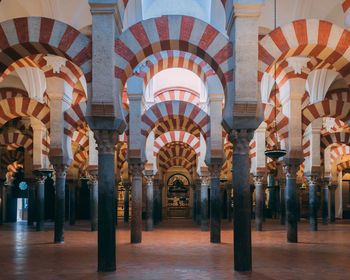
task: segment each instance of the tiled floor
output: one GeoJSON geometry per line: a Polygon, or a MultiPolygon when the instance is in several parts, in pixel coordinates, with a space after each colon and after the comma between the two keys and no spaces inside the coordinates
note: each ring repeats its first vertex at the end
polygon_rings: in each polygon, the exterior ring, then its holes
{"type": "Polygon", "coordinates": [[[36,232],[25,225],[0,225],[0,279],[130,279],[140,280],[145,279],[252,279],[264,280],[281,279],[285,280],[308,279],[325,279],[329,280],[342,279],[350,279],[350,222],[339,222],[335,225],[321,226],[319,232],[315,233],[309,232],[307,222],[300,223],[298,244],[286,244],[284,228],[276,223],[271,221],[264,225],[264,232],[253,232],[253,272],[245,274],[233,272],[233,260],[232,231],[229,224],[224,224],[222,235],[223,244],[209,244],[209,232],[202,232],[189,221],[179,220],[166,220],[152,232],[143,232],[143,243],[136,245],[129,244],[129,231],[124,224],[117,232],[117,272],[108,274],[96,273],[96,233],[89,232],[87,223],[80,223],[76,226],[67,228],[65,236],[66,242],[62,244],[52,244],[53,234],[51,226],[44,232],[36,232]]]}

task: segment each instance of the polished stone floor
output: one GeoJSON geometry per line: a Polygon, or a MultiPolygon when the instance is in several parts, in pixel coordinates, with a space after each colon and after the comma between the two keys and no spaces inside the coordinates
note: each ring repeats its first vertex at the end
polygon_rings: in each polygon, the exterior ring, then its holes
{"type": "Polygon", "coordinates": [[[224,222],[222,236],[223,244],[209,244],[209,232],[202,232],[188,220],[166,220],[152,232],[143,232],[143,244],[133,245],[129,244],[129,231],[126,225],[121,225],[117,233],[117,273],[96,273],[96,233],[90,232],[87,222],[79,222],[73,227],[67,227],[64,244],[53,244],[52,225],[48,225],[45,232],[36,232],[29,228],[25,224],[7,225],[0,226],[0,279],[126,279],[130,280],[173,279],[250,279],[269,280],[276,279],[280,280],[313,279],[321,280],[350,279],[350,222],[338,222],[334,225],[320,226],[320,230],[316,233],[310,232],[305,221],[300,224],[299,237],[300,244],[289,244],[285,242],[285,234],[284,227],[273,221],[266,222],[263,232],[253,232],[253,272],[245,274],[233,272],[232,232],[230,224],[224,222]]]}

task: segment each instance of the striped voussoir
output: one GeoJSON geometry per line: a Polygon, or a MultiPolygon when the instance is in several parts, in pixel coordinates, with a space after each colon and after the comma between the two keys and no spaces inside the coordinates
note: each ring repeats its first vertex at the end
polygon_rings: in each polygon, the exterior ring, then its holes
{"type": "Polygon", "coordinates": [[[26,57],[37,54],[52,54],[67,58],[80,68],[84,75],[87,83],[88,92],[91,87],[92,69],[91,56],[92,58],[91,40],[87,36],[70,26],[62,22],[48,18],[38,17],[25,17],[13,19],[0,23],[0,76],[5,72],[7,68],[15,62],[26,57]]]}
{"type": "Polygon", "coordinates": [[[73,133],[72,142],[73,142],[79,145],[83,149],[88,149],[89,145],[89,138],[86,131],[83,131],[79,130],[81,131],[76,131],[73,133]]]}
{"type": "Polygon", "coordinates": [[[215,71],[222,83],[225,90],[233,87],[233,68],[232,45],[225,36],[210,25],[202,21],[192,17],[171,15],[150,19],[137,23],[122,33],[115,43],[115,76],[121,92],[129,76],[131,76],[134,68],[147,57],[153,54],[161,51],[173,49],[188,52],[193,54],[204,60],[215,71]]]}
{"type": "Polygon", "coordinates": [[[249,146],[249,158],[251,158],[251,159],[256,157],[256,151],[257,153],[256,146],[256,141],[254,138],[250,141],[249,146]]]}
{"type": "Polygon", "coordinates": [[[344,13],[346,13],[350,11],[350,0],[343,0],[342,5],[342,6],[344,13]]]}
{"type": "Polygon", "coordinates": [[[6,88],[0,88],[0,100],[5,99],[17,97],[28,97],[28,93],[24,90],[15,88],[4,87],[6,88]]]}
{"type": "Polygon", "coordinates": [[[350,160],[348,160],[343,162],[342,162],[338,164],[337,165],[337,171],[340,172],[344,170],[350,169],[350,160]]]}
{"type": "Polygon", "coordinates": [[[196,163],[194,162],[189,161],[186,159],[182,157],[174,157],[176,158],[172,158],[165,162],[159,163],[159,167],[164,170],[167,170],[171,168],[172,167],[181,167],[188,170],[191,174],[192,173],[192,169],[196,166],[196,163]]]}
{"type": "Polygon", "coordinates": [[[188,102],[193,104],[198,105],[200,96],[198,92],[195,91],[188,88],[182,87],[173,87],[169,88],[161,89],[154,94],[154,101],[157,103],[166,101],[177,100],[188,102]]]}
{"type": "Polygon", "coordinates": [[[172,158],[179,157],[185,158],[186,159],[191,162],[196,162],[197,156],[196,152],[194,150],[190,145],[184,143],[178,144],[180,143],[174,143],[170,144],[169,144],[160,149],[158,153],[158,160],[161,162],[165,162],[172,158]]]}
{"type": "Polygon", "coordinates": [[[64,112],[64,122],[65,120],[64,127],[64,134],[72,138],[74,132],[81,129],[85,129],[87,125],[85,118],[86,112],[86,102],[82,102],[80,103],[75,105],[71,107],[64,112]]]}
{"type": "Polygon", "coordinates": [[[198,138],[191,134],[185,131],[170,131],[161,135],[155,139],[153,148],[154,146],[153,156],[157,156],[158,152],[166,145],[170,143],[177,142],[185,143],[186,144],[193,148],[197,156],[201,155],[200,154],[200,142],[198,138]]]}
{"type": "MultiPolygon", "coordinates": [[[[180,130],[185,127],[180,123],[185,119],[190,120],[196,127],[201,133],[205,139],[210,136],[209,123],[209,116],[201,109],[193,104],[187,102],[174,100],[176,101],[167,101],[155,104],[148,109],[141,117],[142,121],[142,125],[141,134],[146,138],[150,132],[156,125],[160,125],[170,119],[176,119],[174,123],[179,125],[179,127],[170,127],[165,131],[174,130],[180,130]]],[[[190,131],[186,129],[186,131],[190,133],[196,135],[190,131]]],[[[164,132],[159,134],[163,134],[164,132]]]]}
{"type": "Polygon", "coordinates": [[[22,147],[27,150],[31,155],[33,151],[33,143],[32,138],[25,135],[21,133],[15,132],[8,132],[6,133],[1,133],[0,136],[0,145],[3,145],[8,146],[8,149],[14,150],[18,148],[18,147],[22,147]]]}
{"type": "Polygon", "coordinates": [[[337,89],[333,89],[328,91],[325,98],[330,100],[334,100],[343,102],[347,102],[350,103],[350,89],[348,88],[339,88],[337,89]]]}
{"type": "Polygon", "coordinates": [[[28,116],[33,117],[40,120],[48,129],[50,125],[50,114],[49,107],[46,105],[38,102],[32,99],[25,97],[14,97],[6,99],[0,101],[0,127],[8,121],[18,117],[28,116]]]}
{"type": "Polygon", "coordinates": [[[331,163],[340,159],[345,155],[346,155],[350,154],[350,148],[348,145],[342,144],[333,144],[331,148],[330,156],[331,160],[331,163]]]}
{"type": "Polygon", "coordinates": [[[341,120],[346,121],[350,119],[350,102],[345,102],[334,100],[326,99],[322,101],[308,106],[302,110],[302,127],[304,132],[310,123],[316,119],[323,117],[333,117],[341,120]]]}
{"type": "Polygon", "coordinates": [[[76,152],[73,157],[73,162],[72,166],[79,169],[80,170],[84,170],[87,168],[88,162],[88,152],[85,150],[80,150],[76,152]]]}
{"type": "Polygon", "coordinates": [[[331,133],[324,135],[321,136],[321,153],[330,145],[337,143],[338,144],[343,144],[350,145],[350,132],[334,132],[336,133],[331,133]]]}
{"type": "Polygon", "coordinates": [[[183,68],[193,72],[205,83],[208,77],[215,75],[215,71],[204,60],[193,54],[188,52],[175,50],[169,50],[165,51],[162,51],[151,55],[147,57],[146,61],[141,61],[140,72],[136,75],[144,79],[144,85],[147,85],[150,80],[158,73],[163,70],[171,68],[183,68]]]}
{"type": "MultiPolygon", "coordinates": [[[[16,162],[17,163],[23,165],[24,163],[24,155],[23,151],[17,150],[6,150],[5,152],[4,150],[1,156],[1,170],[8,170],[8,166],[16,162]]],[[[15,172],[16,170],[16,169],[12,171],[15,172]]]]}
{"type": "Polygon", "coordinates": [[[119,150],[119,152],[117,154],[117,169],[120,170],[121,170],[124,164],[127,160],[127,155],[128,147],[126,143],[123,143],[119,150]]]}
{"type": "Polygon", "coordinates": [[[339,72],[349,83],[350,73],[350,46],[349,42],[350,38],[350,32],[334,24],[323,20],[313,19],[297,20],[284,26],[277,28],[262,38],[259,42],[259,77],[261,78],[264,72],[269,71],[268,68],[273,68],[274,63],[285,60],[288,57],[296,56],[313,57],[319,59],[325,63],[333,66],[335,70],[339,72]]]}
{"type": "Polygon", "coordinates": [[[264,121],[268,124],[268,128],[274,126],[275,116],[276,113],[276,121],[278,132],[278,133],[280,140],[285,140],[288,136],[288,127],[289,121],[288,117],[285,116],[280,108],[277,108],[269,104],[264,104],[264,121]]]}

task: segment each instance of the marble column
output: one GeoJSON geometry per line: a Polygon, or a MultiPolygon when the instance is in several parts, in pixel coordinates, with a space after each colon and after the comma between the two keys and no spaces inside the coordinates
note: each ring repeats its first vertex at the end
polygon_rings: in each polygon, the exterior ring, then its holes
{"type": "Polygon", "coordinates": [[[232,173],[234,192],[234,269],[237,271],[251,271],[252,267],[252,252],[251,229],[251,193],[249,180],[250,170],[249,143],[253,137],[253,131],[243,130],[237,131],[232,131],[230,135],[230,139],[233,143],[233,150],[232,167],[233,165],[232,173]]]}
{"type": "Polygon", "coordinates": [[[124,183],[125,192],[124,193],[124,223],[129,223],[129,204],[130,194],[130,186],[128,182],[126,183],[124,183]]]}
{"type": "Polygon", "coordinates": [[[55,176],[55,214],[54,237],[54,243],[64,243],[64,233],[65,211],[65,192],[66,176],[67,166],[63,164],[54,164],[55,176]]]}
{"type": "Polygon", "coordinates": [[[204,231],[208,231],[209,229],[208,209],[208,197],[209,177],[207,176],[201,176],[201,192],[200,199],[201,219],[201,230],[204,231]]]}
{"type": "Polygon", "coordinates": [[[36,179],[37,183],[36,188],[36,231],[43,231],[44,227],[45,206],[45,184],[46,176],[40,175],[36,175],[36,179]]]}
{"type": "Polygon", "coordinates": [[[318,211],[317,191],[317,179],[318,179],[317,175],[310,175],[312,176],[308,176],[309,190],[309,217],[310,229],[313,231],[317,231],[318,229],[317,213],[318,211]]]}
{"type": "Polygon", "coordinates": [[[96,231],[98,228],[98,181],[97,176],[98,172],[97,170],[91,171],[93,170],[89,170],[90,176],[89,180],[90,198],[90,217],[91,231],[96,231]]]}
{"type": "Polygon", "coordinates": [[[74,184],[75,181],[71,181],[71,182],[69,185],[69,224],[71,225],[75,225],[76,221],[76,187],[74,184]]]}
{"type": "Polygon", "coordinates": [[[145,175],[146,179],[146,225],[145,230],[148,231],[152,231],[154,227],[153,214],[154,193],[153,184],[153,175],[145,175]]]}
{"type": "Polygon", "coordinates": [[[131,196],[132,194],[131,228],[131,243],[141,243],[142,237],[142,173],[144,165],[140,160],[132,160],[131,162],[129,158],[129,172],[131,173],[132,179],[131,196]]]}
{"type": "Polygon", "coordinates": [[[262,231],[263,220],[264,202],[264,191],[263,180],[263,176],[258,174],[254,176],[255,192],[256,203],[255,212],[255,216],[256,230],[258,231],[262,231]]]}
{"type": "Polygon", "coordinates": [[[33,185],[33,181],[31,181],[28,190],[28,218],[27,222],[28,226],[32,226],[34,225],[35,217],[35,202],[36,204],[35,195],[35,185],[33,185]]]}
{"type": "Polygon", "coordinates": [[[286,212],[285,195],[285,180],[286,179],[282,178],[279,180],[280,190],[280,223],[281,225],[285,225],[286,216],[286,212]]]}
{"type": "Polygon", "coordinates": [[[329,184],[329,180],[326,178],[323,179],[322,192],[322,223],[325,225],[329,224],[328,223],[329,217],[329,211],[328,207],[329,201],[329,188],[328,190],[329,184]]]}
{"type": "Polygon", "coordinates": [[[329,186],[329,190],[330,198],[329,196],[330,202],[329,201],[330,216],[330,223],[335,223],[336,219],[335,218],[335,193],[336,187],[335,185],[331,185],[329,186]]]}
{"type": "Polygon", "coordinates": [[[98,153],[98,271],[108,272],[109,271],[116,271],[116,248],[115,225],[116,216],[115,207],[115,159],[114,161],[115,153],[115,145],[118,139],[118,134],[113,130],[94,130],[94,136],[96,140],[98,153]]]}
{"type": "Polygon", "coordinates": [[[287,232],[287,241],[290,243],[298,243],[298,230],[297,217],[298,213],[297,204],[297,192],[296,175],[298,168],[300,164],[300,159],[286,159],[285,164],[283,168],[286,175],[286,181],[285,198],[286,210],[287,232]]]}

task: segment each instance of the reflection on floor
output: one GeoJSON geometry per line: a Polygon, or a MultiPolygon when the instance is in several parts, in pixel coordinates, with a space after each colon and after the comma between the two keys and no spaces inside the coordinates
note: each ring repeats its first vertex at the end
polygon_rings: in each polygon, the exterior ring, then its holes
{"type": "Polygon", "coordinates": [[[0,279],[136,279],[257,279],[262,280],[269,279],[333,279],[349,279],[350,271],[350,222],[340,222],[335,225],[320,225],[320,231],[315,233],[309,231],[306,221],[300,224],[299,244],[286,244],[285,239],[285,232],[283,227],[272,220],[263,226],[265,231],[257,233],[253,229],[253,273],[243,274],[233,272],[232,231],[228,223],[224,223],[222,235],[223,244],[209,244],[209,232],[202,232],[188,220],[166,220],[152,232],[143,232],[143,243],[136,245],[129,244],[129,231],[126,225],[120,225],[117,234],[117,273],[101,274],[96,273],[96,259],[97,255],[96,244],[97,234],[89,231],[89,224],[82,222],[73,227],[67,227],[65,237],[66,243],[57,245],[52,243],[53,236],[52,225],[48,225],[46,232],[36,232],[32,229],[28,229],[25,224],[5,225],[0,226],[0,264],[1,270],[0,279]]]}

